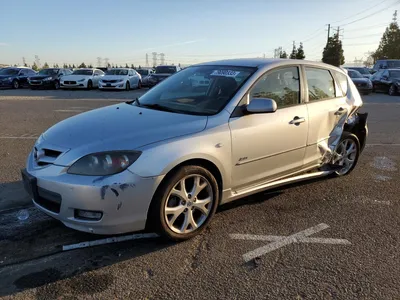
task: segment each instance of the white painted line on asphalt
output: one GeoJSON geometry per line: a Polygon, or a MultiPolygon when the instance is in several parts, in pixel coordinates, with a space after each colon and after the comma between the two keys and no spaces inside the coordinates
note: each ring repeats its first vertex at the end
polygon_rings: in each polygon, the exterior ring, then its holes
{"type": "Polygon", "coordinates": [[[299,232],[295,234],[288,236],[261,235],[241,234],[230,234],[231,239],[248,240],[252,240],[271,241],[272,243],[266,245],[258,248],[252,251],[248,252],[243,255],[243,259],[248,262],[255,258],[259,257],[287,245],[294,243],[310,243],[333,244],[338,244],[347,245],[352,244],[347,240],[343,239],[323,238],[307,238],[307,237],[330,227],[326,224],[322,223],[315,226],[299,232]]]}
{"type": "Polygon", "coordinates": [[[63,251],[73,250],[76,249],[90,247],[100,245],[113,243],[131,240],[154,238],[159,237],[157,234],[153,233],[149,233],[145,234],[135,234],[116,237],[112,237],[98,240],[82,242],[77,244],[65,245],[62,248],[63,251]]]}
{"type": "Polygon", "coordinates": [[[82,109],[80,110],[91,109],[88,107],[71,107],[71,109],[82,109]]]}
{"type": "Polygon", "coordinates": [[[0,139],[34,139],[34,140],[38,138],[38,136],[30,136],[26,137],[18,136],[20,137],[12,136],[0,136],[0,139]]]}
{"type": "Polygon", "coordinates": [[[400,146],[400,144],[395,143],[397,144],[382,143],[380,144],[366,144],[366,146],[400,146]]]}
{"type": "Polygon", "coordinates": [[[83,112],[83,110],[80,110],[72,109],[70,110],[54,110],[54,112],[69,112],[67,113],[72,112],[83,112]]]}

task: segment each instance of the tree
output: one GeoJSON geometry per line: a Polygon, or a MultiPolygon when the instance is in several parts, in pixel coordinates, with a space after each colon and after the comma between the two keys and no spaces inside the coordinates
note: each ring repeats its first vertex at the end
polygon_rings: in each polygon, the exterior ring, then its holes
{"type": "Polygon", "coordinates": [[[24,67],[28,67],[27,63],[24,63],[24,67]]]}
{"type": "Polygon", "coordinates": [[[383,59],[400,59],[400,30],[397,21],[397,11],[396,11],[393,18],[393,22],[387,27],[382,37],[378,48],[373,55],[374,60],[383,59]]]}
{"type": "Polygon", "coordinates": [[[139,64],[138,69],[141,69],[141,66],[139,64]]]}
{"type": "Polygon", "coordinates": [[[129,68],[129,66],[126,62],[125,68],[129,68]]]}
{"type": "Polygon", "coordinates": [[[333,36],[328,38],[328,40],[327,44],[324,49],[322,61],[325,63],[333,65],[338,67],[344,64],[345,63],[345,59],[343,54],[344,50],[343,52],[342,42],[340,41],[338,33],[337,33],[333,36]]]}
{"type": "Polygon", "coordinates": [[[46,69],[50,67],[49,66],[47,62],[45,62],[42,68],[42,69],[46,69]]]}
{"type": "Polygon", "coordinates": [[[68,68],[68,65],[64,63],[63,66],[63,68],[68,68]]]}
{"type": "Polygon", "coordinates": [[[72,69],[73,68],[70,63],[68,66],[69,69],[72,69]]]}
{"type": "Polygon", "coordinates": [[[303,50],[303,45],[301,42],[300,45],[298,49],[297,48],[296,59],[300,59],[301,60],[305,59],[304,48],[303,50]]]}
{"type": "Polygon", "coordinates": [[[111,64],[109,62],[107,65],[107,68],[111,68],[111,64]]]}
{"type": "Polygon", "coordinates": [[[131,65],[131,68],[134,69],[135,69],[135,67],[132,63],[131,65]]]}
{"type": "Polygon", "coordinates": [[[80,68],[86,68],[87,67],[85,63],[83,62],[77,67],[80,68]]]}
{"type": "Polygon", "coordinates": [[[77,67],[73,64],[72,67],[74,69],[77,67]]]}
{"type": "Polygon", "coordinates": [[[93,68],[92,64],[90,64],[89,63],[88,68],[93,68]]]}
{"type": "Polygon", "coordinates": [[[292,51],[290,55],[290,59],[296,59],[297,55],[297,50],[295,44],[296,43],[293,43],[293,47],[292,51]]]}
{"type": "Polygon", "coordinates": [[[39,68],[38,67],[35,61],[32,66],[32,68],[34,71],[38,71],[39,68]]]}
{"type": "Polygon", "coordinates": [[[285,52],[287,51],[281,51],[280,54],[280,58],[285,59],[289,58],[288,57],[287,53],[285,52]]]}

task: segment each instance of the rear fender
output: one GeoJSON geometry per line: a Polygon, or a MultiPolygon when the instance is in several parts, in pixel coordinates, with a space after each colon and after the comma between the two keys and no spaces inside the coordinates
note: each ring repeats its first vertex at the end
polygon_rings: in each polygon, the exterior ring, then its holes
{"type": "Polygon", "coordinates": [[[349,119],[344,126],[344,131],[350,132],[356,135],[358,138],[360,142],[360,151],[362,152],[364,149],[366,144],[366,140],[368,135],[368,131],[367,122],[368,113],[363,113],[355,112],[349,119]]]}

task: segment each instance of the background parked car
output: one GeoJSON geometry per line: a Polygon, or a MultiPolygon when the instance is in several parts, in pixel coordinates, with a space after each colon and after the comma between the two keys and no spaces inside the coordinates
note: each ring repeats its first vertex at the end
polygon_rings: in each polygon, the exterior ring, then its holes
{"type": "Polygon", "coordinates": [[[141,75],[142,81],[142,86],[148,86],[148,82],[151,74],[152,74],[155,72],[151,69],[137,69],[139,70],[135,70],[141,75]]]}
{"type": "Polygon", "coordinates": [[[38,74],[33,70],[29,68],[23,67],[10,67],[8,68],[4,68],[0,70],[0,87],[11,87],[15,89],[17,89],[24,86],[28,86],[27,77],[32,76],[38,74]]]}
{"type": "Polygon", "coordinates": [[[377,71],[381,69],[387,69],[400,68],[400,60],[390,59],[386,60],[377,60],[373,68],[376,72],[377,71]]]}
{"type": "Polygon", "coordinates": [[[98,86],[99,80],[103,77],[105,73],[99,69],[89,68],[78,69],[73,71],[71,75],[64,76],[61,78],[60,85],[61,88],[82,88],[91,89],[98,86]]]}
{"type": "Polygon", "coordinates": [[[346,69],[354,70],[359,72],[362,76],[366,78],[371,79],[372,75],[368,68],[362,67],[346,67],[346,69]]]}
{"type": "Polygon", "coordinates": [[[132,87],[140,89],[141,87],[141,81],[142,79],[140,74],[133,69],[125,68],[117,68],[106,71],[105,75],[99,80],[99,89],[121,89],[130,90],[132,87]]]}
{"type": "Polygon", "coordinates": [[[349,76],[352,80],[359,91],[361,93],[367,95],[371,93],[372,91],[373,85],[370,79],[364,77],[361,73],[357,71],[352,69],[348,69],[348,74],[349,76]]]}
{"type": "Polygon", "coordinates": [[[42,88],[50,88],[59,89],[60,85],[60,79],[63,75],[64,76],[72,74],[72,73],[73,72],[68,69],[58,68],[50,68],[46,69],[43,69],[39,71],[37,75],[29,77],[28,80],[29,86],[30,84],[31,89],[42,88]]]}
{"type": "Polygon", "coordinates": [[[379,91],[387,93],[392,96],[393,96],[400,92],[400,69],[381,69],[372,76],[373,90],[375,91],[379,91]]]}
{"type": "Polygon", "coordinates": [[[152,87],[153,86],[154,86],[165,79],[166,78],[179,71],[180,71],[180,67],[179,66],[169,65],[161,65],[163,66],[158,66],[155,68],[155,72],[149,76],[148,82],[148,86],[152,87]]]}

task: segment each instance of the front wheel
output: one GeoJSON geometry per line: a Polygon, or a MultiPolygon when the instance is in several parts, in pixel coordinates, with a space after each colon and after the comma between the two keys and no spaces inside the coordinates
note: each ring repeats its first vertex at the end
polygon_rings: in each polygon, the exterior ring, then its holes
{"type": "Polygon", "coordinates": [[[93,88],[93,84],[91,80],[89,80],[87,85],[87,89],[90,90],[93,88]]]}
{"type": "Polygon", "coordinates": [[[389,89],[388,94],[391,96],[395,96],[397,92],[396,86],[393,84],[392,84],[389,89]]]}
{"type": "Polygon", "coordinates": [[[57,90],[60,88],[60,84],[58,80],[57,79],[54,83],[54,89],[57,90]]]}
{"type": "Polygon", "coordinates": [[[129,91],[130,89],[130,84],[128,80],[126,83],[126,88],[125,86],[126,91],[129,91]]]}
{"type": "Polygon", "coordinates": [[[334,154],[333,164],[338,165],[343,167],[335,172],[335,176],[344,176],[350,174],[353,170],[357,164],[360,153],[360,143],[358,138],[353,134],[348,132],[344,132],[334,154]]]}
{"type": "Polygon", "coordinates": [[[12,84],[13,89],[17,89],[21,86],[20,85],[18,80],[14,80],[12,83],[12,84]]]}
{"type": "Polygon", "coordinates": [[[142,83],[139,79],[137,88],[140,89],[142,88],[142,83]]]}
{"type": "Polygon", "coordinates": [[[217,182],[213,175],[205,168],[198,166],[183,166],[169,176],[160,186],[154,196],[152,201],[148,218],[148,222],[156,232],[169,239],[177,241],[181,241],[189,239],[200,233],[208,224],[215,213],[219,200],[219,191],[217,182]]]}

